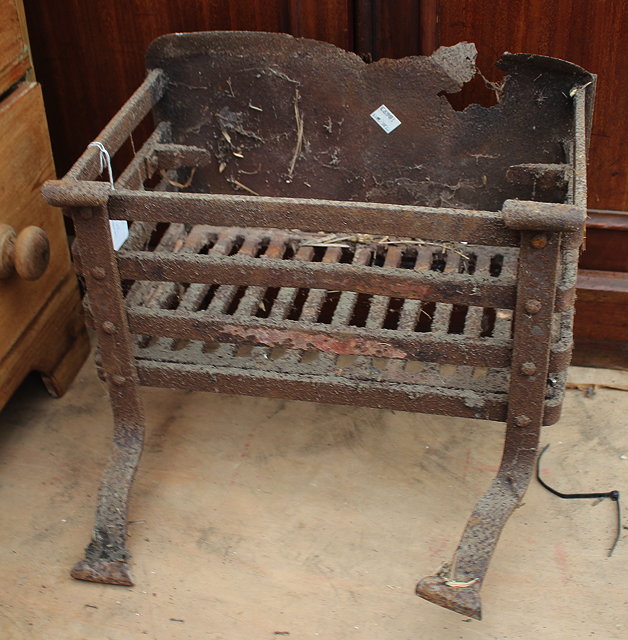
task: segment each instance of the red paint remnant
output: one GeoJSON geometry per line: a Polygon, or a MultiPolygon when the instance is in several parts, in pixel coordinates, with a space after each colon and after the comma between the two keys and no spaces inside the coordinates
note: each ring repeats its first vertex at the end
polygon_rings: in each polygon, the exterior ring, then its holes
{"type": "Polygon", "coordinates": [[[349,355],[355,354],[386,358],[401,359],[405,358],[409,355],[402,350],[375,340],[358,338],[354,339],[338,339],[323,335],[301,331],[290,331],[269,329],[265,328],[226,326],[223,331],[227,336],[238,337],[259,344],[274,346],[278,345],[282,347],[306,351],[315,350],[332,354],[349,355]]]}

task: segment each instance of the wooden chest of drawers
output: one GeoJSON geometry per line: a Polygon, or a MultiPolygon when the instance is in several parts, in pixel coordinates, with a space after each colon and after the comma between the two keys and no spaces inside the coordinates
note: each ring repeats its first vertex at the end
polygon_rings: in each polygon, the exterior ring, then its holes
{"type": "Polygon", "coordinates": [[[89,345],[83,322],[78,285],[71,266],[62,216],[43,201],[39,193],[41,184],[55,175],[40,85],[31,80],[29,55],[21,8],[14,0],[0,0],[0,150],[0,409],[30,371],[40,371],[49,391],[54,395],[62,395],[87,355],[89,345]]]}

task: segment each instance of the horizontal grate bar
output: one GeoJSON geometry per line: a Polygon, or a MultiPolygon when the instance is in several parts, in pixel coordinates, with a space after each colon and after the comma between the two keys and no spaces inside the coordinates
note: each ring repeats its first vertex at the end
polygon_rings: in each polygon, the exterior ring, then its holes
{"type": "Polygon", "coordinates": [[[270,373],[194,365],[159,363],[140,360],[136,361],[140,384],[151,386],[283,398],[337,404],[353,405],[499,421],[505,421],[507,406],[505,394],[482,394],[466,390],[438,389],[423,386],[347,380],[333,376],[314,376],[282,374],[280,379],[276,373],[270,373]]]}
{"type": "Polygon", "coordinates": [[[121,278],[126,279],[231,285],[242,286],[286,287],[351,291],[362,293],[456,304],[513,309],[515,300],[515,278],[502,277],[498,279],[476,277],[458,273],[444,274],[430,271],[422,272],[402,269],[378,268],[347,264],[308,263],[285,260],[271,260],[265,261],[248,257],[220,257],[192,255],[167,255],[145,252],[125,252],[119,254],[118,262],[121,278]]]}
{"type": "Polygon", "coordinates": [[[495,246],[519,246],[519,234],[505,227],[501,212],[494,212],[432,208],[400,205],[289,198],[257,197],[235,195],[139,192],[121,190],[111,194],[108,203],[109,217],[119,219],[246,227],[297,228],[303,231],[331,231],[437,240],[458,241],[495,246]]]}
{"type": "Polygon", "coordinates": [[[301,350],[314,350],[334,354],[347,354],[399,359],[411,359],[463,365],[473,365],[489,367],[509,367],[511,356],[510,341],[499,341],[483,338],[472,338],[461,336],[395,332],[382,329],[371,329],[356,327],[332,327],[326,325],[288,321],[270,321],[263,318],[230,316],[210,316],[200,313],[181,312],[169,310],[151,310],[132,308],[128,311],[129,326],[132,332],[149,335],[227,343],[250,344],[301,350]]]}

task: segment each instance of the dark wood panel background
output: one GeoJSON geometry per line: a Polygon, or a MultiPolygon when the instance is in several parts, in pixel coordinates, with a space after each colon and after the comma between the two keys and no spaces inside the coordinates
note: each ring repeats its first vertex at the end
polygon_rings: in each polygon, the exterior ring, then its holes
{"type": "MultiPolygon", "coordinates": [[[[499,82],[503,74],[493,65],[503,51],[540,53],[570,60],[598,74],[598,90],[589,161],[589,237],[581,265],[590,270],[628,271],[628,186],[626,160],[628,145],[628,102],[625,97],[628,80],[628,67],[624,53],[628,2],[621,0],[237,0],[109,0],[100,3],[89,0],[24,0],[36,72],[43,89],[57,170],[61,176],[140,83],[144,75],[143,54],[149,42],[167,32],[224,29],[279,31],[299,36],[325,40],[370,59],[432,53],[439,45],[451,45],[462,40],[475,42],[479,51],[478,66],[488,81],[499,82]]],[[[474,101],[489,105],[496,99],[494,93],[479,76],[452,99],[463,105],[474,101]]],[[[596,330],[604,337],[604,321],[594,328],[585,323],[596,316],[594,294],[589,295],[591,307],[576,324],[576,331],[592,341],[596,330]]],[[[628,311],[628,293],[615,292],[618,298],[628,311]]]]}
{"type": "MultiPolygon", "coordinates": [[[[575,63],[598,75],[598,89],[591,143],[589,169],[589,208],[628,210],[628,187],[626,159],[628,152],[628,102],[625,98],[628,81],[628,66],[625,55],[628,24],[628,3],[616,0],[440,0],[430,0],[430,11],[423,12],[424,30],[430,30],[430,45],[422,53],[430,53],[435,46],[454,44],[462,40],[475,41],[479,48],[478,66],[490,81],[500,81],[504,74],[494,67],[494,62],[503,51],[536,53],[561,58],[575,63]]],[[[467,100],[482,99],[485,95],[477,83],[464,95],[467,100]]]]}

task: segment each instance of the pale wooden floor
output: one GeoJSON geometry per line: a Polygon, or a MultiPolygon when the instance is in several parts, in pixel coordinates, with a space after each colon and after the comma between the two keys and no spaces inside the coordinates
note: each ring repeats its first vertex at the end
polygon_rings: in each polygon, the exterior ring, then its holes
{"type": "MultiPolygon", "coordinates": [[[[492,479],[500,454],[503,425],[430,416],[272,400],[155,390],[145,390],[149,429],[147,444],[133,495],[129,543],[137,585],[131,589],[74,582],[67,573],[88,540],[100,472],[108,450],[110,419],[105,391],[88,362],[66,398],[54,400],[32,384],[23,387],[0,415],[0,567],[0,637],[4,639],[206,639],[219,640],[330,639],[403,640],[621,638],[628,636],[628,539],[621,543],[613,559],[605,557],[615,529],[613,503],[559,500],[534,483],[505,530],[483,590],[484,622],[471,621],[418,599],[413,593],[415,581],[449,559],[473,503],[492,479]]],[[[544,462],[547,478],[565,491],[623,490],[628,502],[628,393],[602,389],[592,399],[570,390],[561,423],[544,431],[543,441],[553,443],[544,462]]],[[[628,383],[628,374],[572,368],[570,380],[628,383]]]]}

